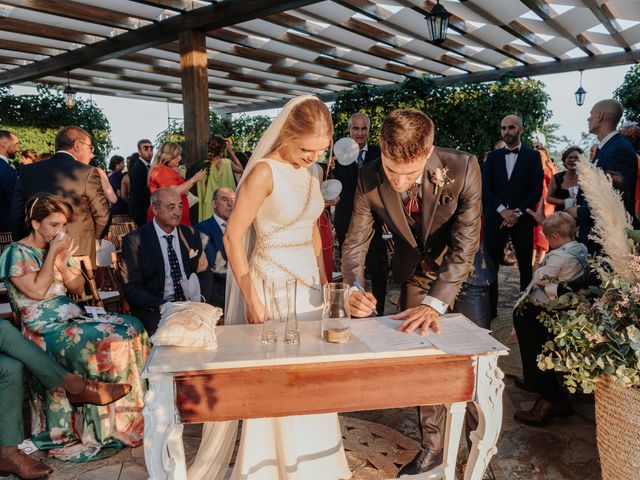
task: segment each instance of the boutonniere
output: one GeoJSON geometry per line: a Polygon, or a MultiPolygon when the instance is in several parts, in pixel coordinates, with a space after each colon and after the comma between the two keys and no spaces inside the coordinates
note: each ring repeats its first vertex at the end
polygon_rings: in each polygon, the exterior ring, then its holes
{"type": "Polygon", "coordinates": [[[442,168],[436,168],[435,172],[430,172],[430,181],[434,187],[433,195],[437,195],[440,190],[445,186],[449,184],[454,183],[454,179],[448,177],[448,170],[447,166],[442,168]]]}
{"type": "Polygon", "coordinates": [[[194,250],[190,248],[189,248],[188,252],[189,256],[189,259],[191,259],[197,256],[198,256],[199,251],[198,250],[194,250]]]}

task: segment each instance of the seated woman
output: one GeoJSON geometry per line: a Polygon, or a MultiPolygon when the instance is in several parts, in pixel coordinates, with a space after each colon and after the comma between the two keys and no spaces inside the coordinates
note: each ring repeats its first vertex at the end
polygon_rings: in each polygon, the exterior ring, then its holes
{"type": "Polygon", "coordinates": [[[131,384],[131,391],[124,398],[108,406],[92,406],[79,410],[75,409],[76,402],[60,388],[44,391],[35,382],[30,385],[33,412],[32,441],[39,449],[48,450],[50,455],[62,460],[81,461],[109,455],[102,449],[141,445],[143,438],[142,412],[144,388],[140,376],[150,349],[150,341],[140,321],[130,316],[109,314],[103,316],[97,321],[84,315],[82,311],[66,294],[82,292],[84,281],[81,272],[72,256],[75,250],[73,242],[64,232],[72,216],[72,207],[60,197],[48,194],[38,194],[28,201],[26,206],[27,223],[32,231],[27,237],[10,245],[0,257],[0,277],[6,279],[10,300],[22,319],[22,334],[36,343],[65,369],[92,380],[131,384]]]}

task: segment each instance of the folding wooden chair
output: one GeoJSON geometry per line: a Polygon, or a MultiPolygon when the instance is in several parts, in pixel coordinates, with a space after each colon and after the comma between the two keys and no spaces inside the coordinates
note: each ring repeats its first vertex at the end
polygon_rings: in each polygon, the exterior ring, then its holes
{"type": "Polygon", "coordinates": [[[127,234],[137,229],[136,223],[132,222],[126,222],[124,223],[112,224],[109,229],[109,239],[114,245],[117,250],[121,250],[122,246],[122,238],[127,234]]]}

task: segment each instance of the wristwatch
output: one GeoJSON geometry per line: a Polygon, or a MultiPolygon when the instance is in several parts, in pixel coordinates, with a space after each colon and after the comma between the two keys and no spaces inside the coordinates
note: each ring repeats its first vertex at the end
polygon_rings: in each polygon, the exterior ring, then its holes
{"type": "Polygon", "coordinates": [[[514,211],[514,213],[518,218],[522,216],[523,213],[522,212],[519,208],[516,208],[514,211]]]}

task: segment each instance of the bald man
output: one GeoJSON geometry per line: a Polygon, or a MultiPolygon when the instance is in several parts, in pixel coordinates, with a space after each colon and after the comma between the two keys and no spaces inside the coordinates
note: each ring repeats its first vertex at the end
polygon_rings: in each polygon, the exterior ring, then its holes
{"type": "MultiPolygon", "coordinates": [[[[524,132],[524,126],[521,118],[515,115],[508,115],[501,121],[501,136],[506,146],[489,153],[483,167],[483,202],[485,225],[485,246],[496,268],[500,266],[505,246],[510,236],[516,255],[520,276],[520,290],[524,290],[532,279],[533,232],[536,222],[532,217],[526,214],[527,209],[535,210],[536,203],[540,200],[542,194],[543,172],[540,156],[537,151],[522,145],[521,137],[524,132]]],[[[497,316],[498,288],[498,281],[491,285],[491,317],[497,316]]]]}
{"type": "MultiPolygon", "coordinates": [[[[598,102],[594,105],[587,120],[589,132],[595,135],[599,142],[596,149],[594,159],[596,165],[613,176],[621,179],[614,183],[621,191],[626,209],[634,219],[635,207],[635,194],[638,169],[637,158],[632,145],[618,133],[617,127],[623,115],[623,107],[617,100],[607,99],[598,102]]],[[[588,203],[568,209],[567,212],[577,219],[579,229],[578,240],[586,244],[590,253],[597,252],[600,247],[588,238],[594,224],[588,203]]]]}

